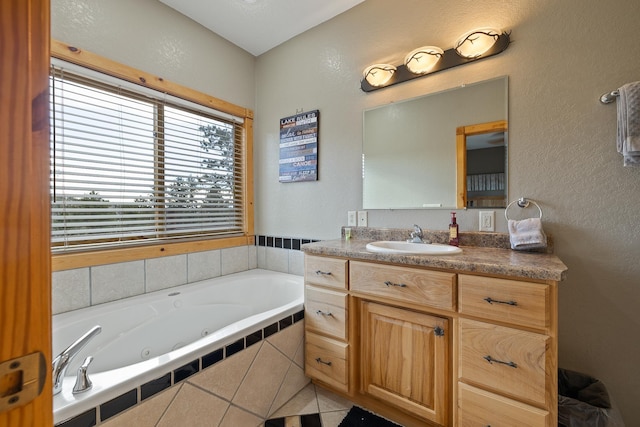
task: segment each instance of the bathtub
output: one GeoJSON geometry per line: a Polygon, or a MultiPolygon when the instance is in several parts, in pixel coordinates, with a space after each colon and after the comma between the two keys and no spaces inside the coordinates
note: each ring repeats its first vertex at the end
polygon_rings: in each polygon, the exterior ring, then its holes
{"type": "Polygon", "coordinates": [[[143,386],[164,377],[173,385],[195,370],[204,369],[216,355],[225,352],[224,356],[267,336],[267,330],[284,326],[302,316],[304,296],[303,277],[260,269],[254,269],[95,306],[53,316],[53,353],[54,357],[95,325],[100,325],[103,329],[75,357],[66,372],[61,392],[54,396],[54,420],[56,424],[85,413],[129,393],[128,401],[144,399],[143,386]],[[93,385],[90,390],[77,394],[72,393],[78,369],[88,355],[94,358],[87,371],[93,385]]]}

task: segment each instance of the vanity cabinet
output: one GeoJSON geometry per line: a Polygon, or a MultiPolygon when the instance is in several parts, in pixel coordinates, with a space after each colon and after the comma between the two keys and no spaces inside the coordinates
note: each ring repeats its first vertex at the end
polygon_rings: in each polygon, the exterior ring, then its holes
{"type": "Polygon", "coordinates": [[[430,425],[441,426],[535,426],[554,427],[557,423],[557,281],[476,274],[458,270],[378,262],[348,257],[343,258],[307,254],[305,258],[305,317],[306,339],[305,373],[315,382],[343,395],[354,402],[391,419],[406,427],[430,425]]]}
{"type": "Polygon", "coordinates": [[[349,359],[348,327],[347,260],[305,256],[305,371],[308,376],[328,385],[334,389],[345,393],[349,391],[349,359]]]}

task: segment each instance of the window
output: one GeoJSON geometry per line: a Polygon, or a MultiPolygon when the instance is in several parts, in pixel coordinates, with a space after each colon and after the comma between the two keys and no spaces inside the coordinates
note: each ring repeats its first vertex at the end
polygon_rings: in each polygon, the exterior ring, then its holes
{"type": "Polygon", "coordinates": [[[244,235],[245,231],[245,137],[244,119],[232,116],[158,92],[104,76],[98,80],[71,72],[65,67],[55,66],[51,74],[51,147],[52,245],[54,253],[80,249],[92,249],[174,241],[178,239],[206,239],[244,235]]]}

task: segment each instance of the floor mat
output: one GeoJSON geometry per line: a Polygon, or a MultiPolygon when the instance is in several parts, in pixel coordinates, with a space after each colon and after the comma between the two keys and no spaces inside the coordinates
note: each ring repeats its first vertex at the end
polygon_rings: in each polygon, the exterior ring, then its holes
{"type": "Polygon", "coordinates": [[[362,409],[356,406],[353,406],[338,427],[403,427],[362,409]]]}
{"type": "Polygon", "coordinates": [[[284,417],[267,420],[264,425],[266,427],[288,427],[293,426],[298,427],[321,427],[321,422],[319,414],[309,414],[305,415],[284,417]]]}

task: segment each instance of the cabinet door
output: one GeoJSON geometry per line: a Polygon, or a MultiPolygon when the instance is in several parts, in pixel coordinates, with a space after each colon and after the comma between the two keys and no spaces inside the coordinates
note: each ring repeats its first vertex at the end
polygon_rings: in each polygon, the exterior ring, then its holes
{"type": "Polygon", "coordinates": [[[362,362],[361,367],[362,391],[412,414],[446,426],[448,415],[449,375],[448,350],[449,332],[447,319],[407,310],[366,301],[361,301],[361,352],[362,362]]]}
{"type": "Polygon", "coordinates": [[[476,388],[459,382],[458,389],[458,427],[488,426],[495,427],[544,427],[549,425],[549,412],[476,388]]]}

